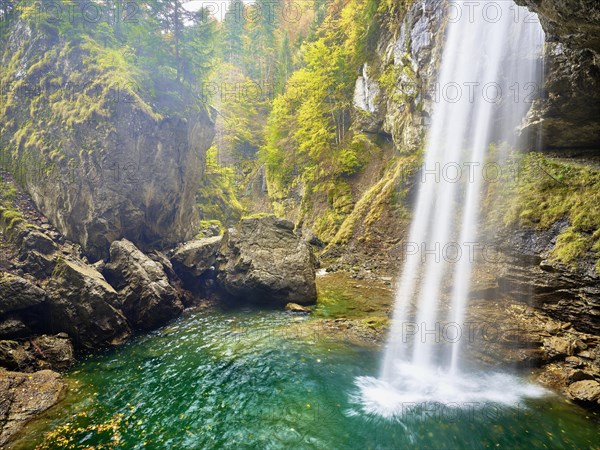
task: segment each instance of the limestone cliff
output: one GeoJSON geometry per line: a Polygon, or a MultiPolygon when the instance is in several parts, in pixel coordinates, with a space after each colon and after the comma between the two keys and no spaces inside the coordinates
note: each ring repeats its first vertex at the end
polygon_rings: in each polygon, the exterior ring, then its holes
{"type": "Polygon", "coordinates": [[[12,23],[0,56],[3,69],[1,80],[0,126],[3,167],[12,171],[53,225],[68,238],[80,244],[88,256],[95,259],[108,257],[110,242],[125,237],[144,249],[176,243],[193,237],[198,231],[198,216],[195,205],[195,196],[201,175],[205,152],[210,145],[214,132],[212,119],[206,109],[194,107],[186,90],[175,82],[161,87],[160,94],[151,96],[127,60],[126,51],[104,47],[87,35],[68,40],[45,24],[20,19],[12,23]]]}

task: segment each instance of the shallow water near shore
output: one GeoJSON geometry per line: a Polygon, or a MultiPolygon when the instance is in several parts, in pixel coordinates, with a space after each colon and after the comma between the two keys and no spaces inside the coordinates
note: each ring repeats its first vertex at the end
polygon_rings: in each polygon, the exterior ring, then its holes
{"type": "Polygon", "coordinates": [[[377,375],[380,351],[332,340],[325,335],[300,333],[296,323],[309,319],[282,312],[233,309],[224,311],[207,310],[189,313],[175,322],[153,333],[137,337],[119,349],[83,360],[67,377],[71,388],[66,400],[44,417],[28,426],[12,449],[50,448],[188,449],[221,448],[314,448],[318,449],[467,448],[598,448],[597,438],[600,433],[600,423],[596,416],[551,394],[512,403],[487,401],[476,407],[472,405],[416,404],[390,419],[371,413],[361,404],[356,378],[377,375]]]}

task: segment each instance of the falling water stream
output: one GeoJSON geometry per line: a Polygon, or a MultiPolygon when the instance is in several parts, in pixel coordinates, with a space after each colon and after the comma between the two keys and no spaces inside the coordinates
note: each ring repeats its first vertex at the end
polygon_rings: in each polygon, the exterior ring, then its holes
{"type": "Polygon", "coordinates": [[[490,144],[496,142],[514,146],[518,141],[518,128],[531,105],[532,96],[522,94],[534,92],[540,84],[540,65],[544,36],[536,16],[510,2],[451,2],[449,10],[456,11],[449,20],[433,109],[432,122],[429,130],[417,201],[408,239],[404,246],[405,261],[397,292],[392,326],[379,379],[363,378],[358,380],[367,409],[386,415],[394,415],[405,402],[418,401],[460,402],[481,400],[514,402],[524,395],[541,395],[540,389],[520,384],[507,375],[493,374],[473,376],[462,368],[465,331],[464,322],[471,281],[475,251],[480,247],[478,226],[482,187],[490,144]]]}

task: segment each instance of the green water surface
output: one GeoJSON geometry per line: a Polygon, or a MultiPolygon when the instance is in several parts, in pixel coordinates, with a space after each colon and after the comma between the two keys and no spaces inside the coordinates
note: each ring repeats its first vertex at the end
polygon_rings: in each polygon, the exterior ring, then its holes
{"type": "Polygon", "coordinates": [[[356,376],[376,375],[380,355],[378,351],[333,341],[324,335],[299,332],[298,322],[306,319],[281,312],[241,310],[190,312],[174,323],[151,334],[137,337],[121,348],[83,361],[67,377],[71,385],[67,399],[43,418],[28,426],[13,449],[45,448],[194,449],[439,449],[495,448],[516,449],[599,448],[600,426],[597,417],[554,396],[522,402],[509,408],[485,408],[466,411],[414,410],[393,421],[365,415],[354,398],[356,376]]]}

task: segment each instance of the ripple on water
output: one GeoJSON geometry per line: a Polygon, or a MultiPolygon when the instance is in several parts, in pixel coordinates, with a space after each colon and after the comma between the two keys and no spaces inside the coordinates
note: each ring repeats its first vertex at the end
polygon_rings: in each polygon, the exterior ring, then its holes
{"type": "Polygon", "coordinates": [[[297,448],[304,449],[479,448],[499,445],[503,448],[592,448],[600,427],[580,410],[552,396],[537,398],[537,389],[515,378],[497,375],[482,375],[462,379],[460,384],[439,383],[441,377],[436,374],[414,373],[398,386],[395,394],[372,378],[358,376],[376,373],[380,354],[370,349],[328,340],[316,341],[303,340],[288,332],[293,325],[289,314],[272,312],[212,311],[185,317],[155,333],[138,337],[118,350],[84,360],[68,377],[74,385],[67,400],[42,420],[28,428],[19,450],[36,448],[51,429],[56,435],[41,448],[54,450],[67,447],[55,446],[57,442],[71,441],[73,448],[100,448],[113,443],[112,438],[118,436],[122,444],[106,448],[141,449],[213,449],[228,448],[269,449],[297,448]],[[431,402],[421,411],[412,411],[412,420],[389,420],[378,414],[383,399],[388,403],[383,412],[392,417],[399,401],[485,401],[504,403],[503,415],[492,415],[496,410],[484,409],[474,417],[456,416],[457,411],[443,410],[443,416],[433,417],[431,402]],[[522,398],[528,409],[518,409],[506,404],[522,398]],[[471,397],[461,397],[466,391],[471,397]]]}

